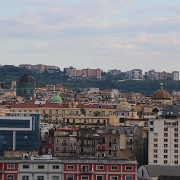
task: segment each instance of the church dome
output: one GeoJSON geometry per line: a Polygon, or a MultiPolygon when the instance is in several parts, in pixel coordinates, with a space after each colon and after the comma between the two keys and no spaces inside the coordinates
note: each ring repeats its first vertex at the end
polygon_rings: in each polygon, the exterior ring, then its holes
{"type": "Polygon", "coordinates": [[[20,84],[33,84],[34,86],[35,82],[35,81],[33,77],[28,74],[25,74],[20,78],[19,83],[20,84]]]}
{"type": "Polygon", "coordinates": [[[163,89],[163,85],[161,82],[160,87],[160,89],[154,92],[152,96],[152,99],[171,99],[171,97],[169,93],[165,90],[163,89]]]}
{"type": "Polygon", "coordinates": [[[60,96],[58,95],[54,95],[53,98],[52,98],[50,103],[53,104],[62,104],[62,100],[60,96]]]}
{"type": "Polygon", "coordinates": [[[123,99],[122,97],[122,100],[119,105],[119,110],[122,111],[130,111],[132,107],[131,106],[127,101],[128,100],[124,97],[123,99]]]}

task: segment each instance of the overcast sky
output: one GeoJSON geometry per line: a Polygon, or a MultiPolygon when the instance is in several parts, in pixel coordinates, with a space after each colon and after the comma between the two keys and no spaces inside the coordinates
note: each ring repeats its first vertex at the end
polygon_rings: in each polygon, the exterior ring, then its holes
{"type": "Polygon", "coordinates": [[[162,71],[171,72],[175,70],[180,71],[180,0],[0,0],[0,65],[10,64],[18,66],[20,64],[36,64],[57,65],[62,69],[65,67],[73,66],[78,69],[87,68],[100,68],[106,71],[114,68],[126,71],[137,68],[147,71],[151,69],[158,71],[162,71]]]}

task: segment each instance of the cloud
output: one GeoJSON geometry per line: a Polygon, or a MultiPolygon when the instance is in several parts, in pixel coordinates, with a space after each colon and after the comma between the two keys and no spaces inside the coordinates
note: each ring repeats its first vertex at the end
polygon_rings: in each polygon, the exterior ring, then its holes
{"type": "Polygon", "coordinates": [[[97,63],[104,62],[104,66],[111,64],[108,59],[119,64],[120,57],[127,62],[131,59],[137,60],[143,62],[151,57],[156,58],[167,56],[166,59],[172,56],[178,58],[179,54],[180,32],[180,17],[178,14],[179,6],[170,6],[157,4],[153,4],[145,7],[142,0],[85,0],[74,1],[66,0],[56,0],[52,1],[44,0],[24,0],[26,1],[18,0],[16,6],[22,10],[13,12],[7,16],[1,17],[0,22],[0,39],[4,41],[11,40],[14,42],[18,42],[19,52],[27,53],[30,57],[33,54],[49,53],[49,55],[68,57],[70,59],[77,59],[82,60],[89,65],[92,62],[97,63]],[[27,42],[25,46],[23,42],[27,42]],[[94,61],[89,60],[94,58],[94,61]]]}

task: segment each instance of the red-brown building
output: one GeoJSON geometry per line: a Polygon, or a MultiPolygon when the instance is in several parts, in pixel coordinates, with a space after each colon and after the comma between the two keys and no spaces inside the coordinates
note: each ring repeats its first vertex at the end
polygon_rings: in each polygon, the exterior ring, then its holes
{"type": "Polygon", "coordinates": [[[5,179],[10,180],[18,180],[18,164],[17,162],[7,161],[4,163],[1,162],[0,165],[0,180],[7,180],[5,179]]]}
{"type": "Polygon", "coordinates": [[[79,160],[64,160],[64,179],[71,180],[136,180],[137,166],[137,162],[135,161],[124,161],[116,159],[107,159],[109,160],[103,159],[83,159],[83,158],[79,160]]]}
{"type": "Polygon", "coordinates": [[[45,159],[39,157],[35,160],[25,159],[17,159],[13,158],[11,161],[6,159],[0,160],[0,180],[40,180],[51,180],[49,179],[58,180],[137,180],[137,161],[132,161],[116,159],[85,158],[73,159],[45,159]]]}

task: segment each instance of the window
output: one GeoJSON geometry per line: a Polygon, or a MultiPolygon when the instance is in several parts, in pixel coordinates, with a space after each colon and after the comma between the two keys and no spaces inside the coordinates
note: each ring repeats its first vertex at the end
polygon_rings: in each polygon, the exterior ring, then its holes
{"type": "Polygon", "coordinates": [[[178,134],[176,133],[175,132],[174,137],[178,137],[178,134]]]}
{"type": "Polygon", "coordinates": [[[178,139],[174,139],[174,142],[178,142],[178,139]]]}
{"type": "Polygon", "coordinates": [[[152,121],[150,121],[150,125],[153,125],[155,123],[152,121]]]}
{"type": "Polygon", "coordinates": [[[164,164],[167,164],[167,160],[164,160],[164,164]]]}
{"type": "Polygon", "coordinates": [[[126,176],[126,180],[132,180],[132,176],[126,176]]]}
{"type": "Polygon", "coordinates": [[[12,175],[7,175],[7,180],[14,180],[14,176],[12,175]]]}
{"type": "Polygon", "coordinates": [[[154,137],[158,137],[158,133],[154,133],[154,137]]]}
{"type": "Polygon", "coordinates": [[[29,165],[23,165],[23,169],[29,169],[29,165]]]}
{"type": "Polygon", "coordinates": [[[159,161],[155,160],[154,159],[154,163],[157,163],[159,161]]]}
{"type": "Polygon", "coordinates": [[[168,131],[168,128],[164,128],[164,131],[168,131]]]}
{"type": "Polygon", "coordinates": [[[54,176],[53,175],[52,180],[59,180],[59,176],[54,176]]]}
{"type": "Polygon", "coordinates": [[[168,133],[164,133],[164,137],[168,137],[168,133]]]}
{"type": "Polygon", "coordinates": [[[178,159],[178,155],[174,155],[174,159],[178,159]]]}
{"type": "Polygon", "coordinates": [[[29,180],[29,176],[22,176],[22,180],[29,180]]]}
{"type": "Polygon", "coordinates": [[[174,148],[178,148],[178,144],[174,144],[174,148]]]}
{"type": "Polygon", "coordinates": [[[178,164],[178,161],[174,161],[174,164],[178,164]]]}
{"type": "Polygon", "coordinates": [[[174,128],[174,131],[177,132],[178,132],[178,128],[174,128]]]}
{"type": "Polygon", "coordinates": [[[132,166],[126,166],[126,170],[132,170],[132,166]]]}
{"type": "Polygon", "coordinates": [[[97,171],[98,170],[101,170],[105,168],[102,166],[96,166],[97,171]]]}
{"type": "Polygon", "coordinates": [[[83,172],[88,172],[88,166],[83,166],[82,169],[83,172]]]}
{"type": "Polygon", "coordinates": [[[74,169],[74,166],[72,165],[68,165],[67,169],[68,167],[69,171],[70,169],[74,169]]]}
{"type": "Polygon", "coordinates": [[[164,139],[164,142],[168,142],[168,139],[164,139]]]}
{"type": "Polygon", "coordinates": [[[154,154],[154,158],[157,158],[159,156],[155,155],[154,154]]]}
{"type": "Polygon", "coordinates": [[[103,176],[96,176],[96,180],[103,180],[103,176]]]}
{"type": "Polygon", "coordinates": [[[174,150],[174,153],[178,153],[178,150],[174,150]]]}
{"type": "Polygon", "coordinates": [[[80,179],[84,180],[88,180],[89,179],[88,176],[82,176],[82,178],[80,179]]]}
{"type": "Polygon", "coordinates": [[[158,147],[158,144],[154,144],[154,147],[158,147]]]}
{"type": "Polygon", "coordinates": [[[154,142],[158,142],[158,139],[156,138],[155,137],[154,142]]]}
{"type": "Polygon", "coordinates": [[[59,165],[53,165],[53,169],[59,169],[59,165]]]}
{"type": "Polygon", "coordinates": [[[68,175],[67,178],[67,180],[73,180],[73,175],[68,175]]]}
{"type": "Polygon", "coordinates": [[[168,144],[164,144],[164,148],[167,148],[168,146],[168,144]]]}
{"type": "Polygon", "coordinates": [[[125,123],[125,118],[119,118],[119,123],[125,123]]]}
{"type": "Polygon", "coordinates": [[[150,128],[150,131],[153,131],[153,128],[150,128]]]}
{"type": "Polygon", "coordinates": [[[44,169],[44,165],[38,165],[38,169],[44,169]]]}
{"type": "Polygon", "coordinates": [[[164,155],[164,158],[168,158],[168,155],[164,155]]]}
{"type": "Polygon", "coordinates": [[[159,151],[156,149],[154,149],[154,153],[157,153],[159,151]]]}
{"type": "Polygon", "coordinates": [[[111,166],[112,171],[113,170],[117,170],[119,168],[116,166],[111,166]]]}
{"type": "Polygon", "coordinates": [[[37,180],[44,180],[44,176],[39,176],[38,175],[37,180]]]}
{"type": "Polygon", "coordinates": [[[164,149],[164,153],[168,153],[168,150],[166,149],[164,149]]]}
{"type": "Polygon", "coordinates": [[[13,164],[8,164],[7,167],[7,169],[15,169],[15,165],[13,164]]]}
{"type": "Polygon", "coordinates": [[[118,180],[118,177],[111,177],[111,180],[118,180]]]}

